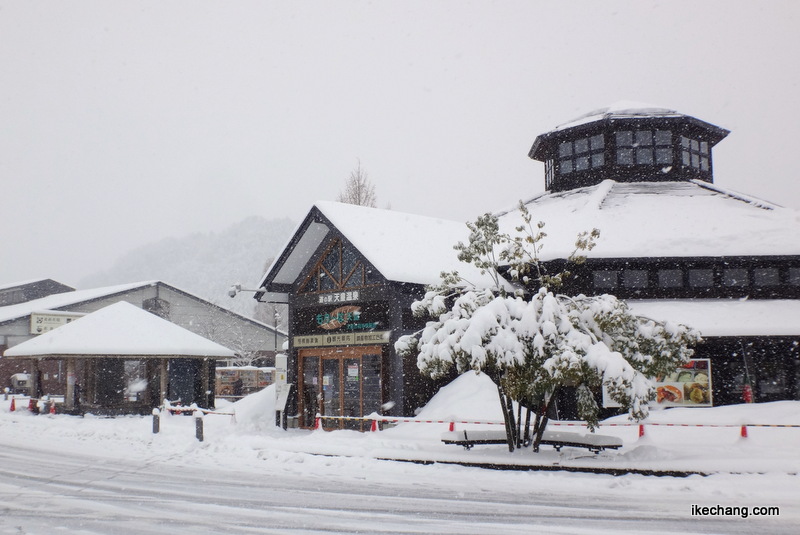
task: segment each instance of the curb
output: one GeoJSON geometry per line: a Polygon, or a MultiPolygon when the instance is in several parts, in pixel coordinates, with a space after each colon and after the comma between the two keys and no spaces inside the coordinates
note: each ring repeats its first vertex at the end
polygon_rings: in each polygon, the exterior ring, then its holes
{"type": "Polygon", "coordinates": [[[616,476],[621,476],[633,474],[649,476],[672,477],[688,477],[692,475],[697,475],[705,477],[712,474],[696,471],[670,470],[638,469],[632,468],[627,469],[621,468],[586,467],[554,465],[517,465],[498,463],[483,463],[464,461],[444,461],[422,460],[381,457],[376,457],[377,460],[400,462],[406,462],[424,465],[442,464],[447,465],[456,465],[474,468],[508,471],[559,471],[602,474],[616,476]]]}

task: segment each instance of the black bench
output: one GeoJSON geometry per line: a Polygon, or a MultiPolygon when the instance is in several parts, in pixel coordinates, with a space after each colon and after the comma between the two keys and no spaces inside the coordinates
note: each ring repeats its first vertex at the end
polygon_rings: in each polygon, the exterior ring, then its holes
{"type": "MultiPolygon", "coordinates": [[[[622,445],[621,440],[616,437],[591,433],[583,434],[571,432],[553,431],[545,430],[540,444],[553,446],[559,452],[563,446],[586,448],[596,454],[605,449],[619,449],[622,445]]],[[[507,436],[505,431],[479,430],[450,431],[442,435],[442,442],[446,444],[453,444],[462,446],[468,450],[477,445],[500,444],[507,444],[507,436]]]]}

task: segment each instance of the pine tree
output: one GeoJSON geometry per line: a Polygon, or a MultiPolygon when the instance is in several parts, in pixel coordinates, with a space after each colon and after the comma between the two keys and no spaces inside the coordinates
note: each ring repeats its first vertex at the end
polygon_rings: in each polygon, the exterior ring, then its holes
{"type": "MultiPolygon", "coordinates": [[[[474,265],[491,276],[495,284],[489,288],[478,288],[464,280],[455,272],[442,274],[442,284],[428,289],[424,298],[412,304],[414,315],[430,319],[423,331],[400,338],[395,349],[406,355],[416,354],[420,372],[433,378],[444,377],[454,369],[460,373],[470,370],[486,372],[498,385],[511,449],[523,441],[512,409],[512,400],[536,414],[533,442],[535,452],[547,422],[548,407],[563,386],[577,386],[579,416],[593,431],[598,423],[599,410],[594,394],[602,388],[636,420],[646,417],[655,392],[650,378],[666,374],[687,361],[693,353],[689,346],[699,341],[699,333],[685,326],[661,322],[633,314],[625,303],[610,295],[588,297],[583,295],[573,296],[557,293],[569,272],[547,273],[538,256],[545,235],[543,222],[533,226],[527,207],[519,203],[523,222],[514,235],[501,232],[497,218],[488,213],[469,225],[469,242],[455,245],[460,260],[474,265]],[[518,286],[520,282],[540,289],[530,295],[518,286]]],[[[574,264],[586,261],[583,253],[592,249],[600,234],[596,229],[579,235],[569,260],[574,264]]]]}

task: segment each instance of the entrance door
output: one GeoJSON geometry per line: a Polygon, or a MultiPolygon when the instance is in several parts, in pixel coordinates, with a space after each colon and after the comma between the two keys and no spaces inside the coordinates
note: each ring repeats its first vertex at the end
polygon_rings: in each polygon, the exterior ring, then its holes
{"type": "Polygon", "coordinates": [[[341,429],[368,430],[370,424],[357,420],[347,419],[351,417],[359,418],[374,412],[379,412],[382,398],[381,381],[381,346],[368,346],[333,349],[304,349],[299,351],[300,371],[299,376],[302,380],[299,390],[300,400],[301,421],[304,427],[312,427],[316,412],[329,417],[342,417],[341,419],[323,418],[323,426],[327,429],[341,429]]]}

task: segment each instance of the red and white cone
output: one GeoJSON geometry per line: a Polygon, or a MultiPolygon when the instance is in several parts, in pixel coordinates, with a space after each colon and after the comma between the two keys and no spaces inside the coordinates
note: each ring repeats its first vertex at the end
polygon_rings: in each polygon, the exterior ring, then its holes
{"type": "Polygon", "coordinates": [[[449,432],[454,432],[455,430],[455,422],[451,421],[449,424],[449,432]]]}
{"type": "Polygon", "coordinates": [[[11,403],[9,409],[10,412],[14,412],[16,410],[16,406],[15,399],[13,396],[11,399],[11,403]]]}
{"type": "Polygon", "coordinates": [[[314,427],[315,430],[322,430],[322,427],[321,416],[318,412],[316,415],[314,427]]]}
{"type": "Polygon", "coordinates": [[[640,438],[644,438],[645,436],[645,429],[644,424],[640,424],[639,427],[638,437],[640,438]]]}
{"type": "Polygon", "coordinates": [[[29,401],[28,410],[31,412],[36,412],[36,403],[34,399],[35,398],[30,398],[29,401]]]}
{"type": "Polygon", "coordinates": [[[746,425],[742,425],[741,427],[740,436],[742,438],[747,438],[748,436],[747,427],[746,425]]]}
{"type": "Polygon", "coordinates": [[[371,428],[370,430],[371,432],[375,432],[379,431],[377,420],[373,419],[371,424],[371,428]]]}
{"type": "Polygon", "coordinates": [[[52,415],[56,414],[56,406],[55,401],[51,401],[50,404],[49,414],[53,414],[52,415]]]}

